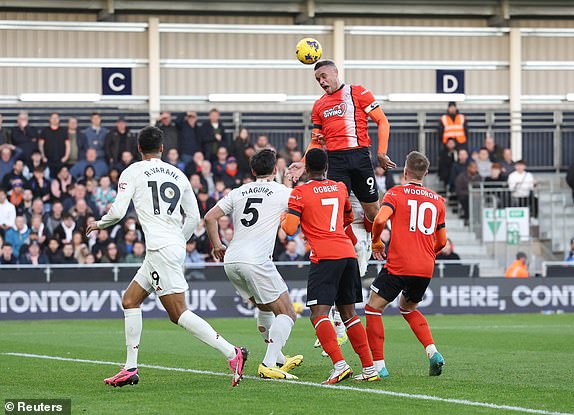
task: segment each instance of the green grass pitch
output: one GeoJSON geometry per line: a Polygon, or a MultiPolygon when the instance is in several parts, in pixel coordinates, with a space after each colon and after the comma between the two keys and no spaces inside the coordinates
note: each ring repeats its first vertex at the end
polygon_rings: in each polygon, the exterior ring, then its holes
{"type": "MultiPolygon", "coordinates": [[[[386,359],[391,377],[381,382],[361,384],[349,380],[341,383],[349,389],[326,388],[247,378],[236,388],[230,387],[230,377],[140,367],[140,384],[116,389],[103,385],[103,378],[115,374],[119,367],[98,363],[59,361],[9,355],[4,353],[24,353],[100,361],[123,362],[125,355],[123,320],[69,321],[0,321],[0,400],[11,398],[71,398],[73,414],[356,414],[382,413],[389,414],[498,414],[521,413],[501,406],[514,406],[534,410],[538,413],[574,413],[574,314],[556,315],[428,316],[434,338],[447,363],[442,377],[428,378],[428,364],[423,349],[400,316],[385,317],[386,359]],[[416,398],[412,394],[493,404],[500,407],[473,406],[467,402],[437,401],[416,398]],[[401,396],[367,393],[362,389],[405,393],[401,396]]],[[[220,354],[199,342],[182,329],[165,320],[144,319],[144,329],[140,349],[140,363],[144,364],[227,373],[227,363],[220,354]]],[[[326,378],[331,367],[329,359],[321,357],[319,349],[313,349],[314,335],[308,319],[300,318],[284,351],[290,354],[304,354],[304,364],[293,371],[302,382],[319,383],[326,378]]],[[[254,376],[266,349],[252,319],[216,319],[209,322],[232,343],[247,346],[251,353],[245,374],[254,376]]],[[[342,347],[347,360],[356,371],[360,370],[360,363],[349,343],[342,347]]]]}

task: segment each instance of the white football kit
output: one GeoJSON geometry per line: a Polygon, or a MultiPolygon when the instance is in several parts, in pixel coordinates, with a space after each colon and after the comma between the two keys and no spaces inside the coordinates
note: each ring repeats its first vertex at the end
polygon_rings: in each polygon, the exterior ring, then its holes
{"type": "Polygon", "coordinates": [[[135,162],[123,171],[119,179],[117,196],[109,212],[98,221],[98,228],[103,229],[118,223],[124,216],[132,199],[140,223],[144,231],[146,246],[146,257],[134,280],[148,292],[156,291],[159,296],[187,291],[188,286],[183,273],[186,241],[191,237],[200,220],[200,216],[196,199],[190,184],[184,173],[177,168],[157,158],[135,162]],[[181,212],[185,213],[185,220],[181,212]]]}
{"type": "Polygon", "coordinates": [[[216,204],[227,215],[231,215],[234,228],[234,236],[225,254],[224,261],[226,274],[241,296],[245,299],[253,298],[257,304],[267,304],[276,300],[281,294],[287,290],[287,286],[272,261],[272,256],[278,228],[280,224],[280,215],[287,210],[291,189],[274,181],[258,180],[233,190],[216,204]]]}
{"type": "Polygon", "coordinates": [[[365,276],[369,261],[372,253],[370,235],[365,229],[364,224],[364,212],[360,202],[353,193],[351,193],[350,200],[354,216],[354,220],[351,225],[354,233],[357,238],[357,243],[355,246],[355,250],[357,257],[361,277],[365,276]]]}

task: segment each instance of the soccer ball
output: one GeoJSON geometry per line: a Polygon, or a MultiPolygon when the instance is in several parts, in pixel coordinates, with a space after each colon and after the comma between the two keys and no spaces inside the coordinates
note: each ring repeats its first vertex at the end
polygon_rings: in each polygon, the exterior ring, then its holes
{"type": "Polygon", "coordinates": [[[302,303],[298,302],[292,302],[293,308],[296,314],[300,315],[303,313],[304,309],[304,307],[302,303]]]}
{"type": "Polygon", "coordinates": [[[321,58],[322,54],[322,48],[320,44],[316,39],[310,38],[305,38],[300,40],[297,44],[296,49],[296,55],[298,60],[304,64],[313,64],[321,58]]]}

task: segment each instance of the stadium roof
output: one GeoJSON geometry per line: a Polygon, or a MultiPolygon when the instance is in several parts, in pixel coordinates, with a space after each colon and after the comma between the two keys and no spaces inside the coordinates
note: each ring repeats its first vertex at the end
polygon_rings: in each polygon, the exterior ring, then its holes
{"type": "Polygon", "coordinates": [[[315,17],[338,16],[444,16],[458,16],[492,18],[506,21],[517,17],[574,18],[574,8],[571,0],[452,0],[363,0],[359,1],[345,0],[200,0],[193,1],[185,0],[53,0],[0,0],[0,10],[72,12],[91,12],[98,13],[102,19],[111,19],[115,13],[139,13],[228,14],[292,15],[302,22],[307,22],[315,17]]]}

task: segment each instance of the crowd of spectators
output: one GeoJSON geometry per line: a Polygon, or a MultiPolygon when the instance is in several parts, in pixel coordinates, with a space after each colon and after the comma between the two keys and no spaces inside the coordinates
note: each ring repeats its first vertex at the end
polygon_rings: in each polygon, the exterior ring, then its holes
{"type": "MultiPolygon", "coordinates": [[[[85,235],[86,224],[101,217],[114,201],[121,172],[132,163],[140,159],[137,149],[137,135],[130,130],[125,118],[118,117],[113,128],[103,127],[101,114],[94,112],[91,116],[89,126],[80,130],[77,118],[72,117],[62,122],[58,113],[52,113],[45,127],[29,125],[28,114],[21,112],[17,119],[17,125],[11,128],[3,127],[0,114],[0,264],[34,264],[53,263],[62,264],[119,263],[137,263],[142,261],[145,254],[145,240],[134,211],[130,209],[124,221],[109,229],[85,235]]],[[[254,137],[244,127],[235,138],[220,119],[220,113],[213,108],[205,122],[199,123],[195,112],[191,111],[174,116],[166,111],[161,113],[157,125],[164,133],[164,160],[185,172],[197,197],[201,217],[232,189],[253,180],[249,166],[249,157],[262,148],[273,148],[265,135],[254,137]]],[[[274,254],[275,260],[298,260],[308,257],[309,248],[301,233],[290,238],[279,232],[274,254]]],[[[202,220],[193,237],[187,244],[186,264],[211,261],[211,248],[202,220]]],[[[275,180],[291,187],[293,183],[285,177],[288,164],[302,159],[302,153],[297,138],[289,137],[283,148],[278,148],[278,168],[275,180]]],[[[223,217],[219,222],[222,241],[228,244],[233,236],[233,225],[229,217],[223,217]]]]}

